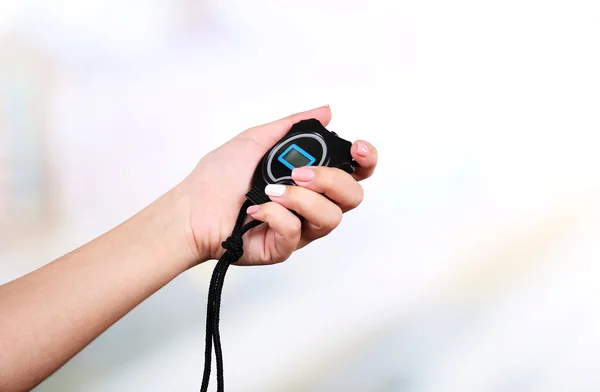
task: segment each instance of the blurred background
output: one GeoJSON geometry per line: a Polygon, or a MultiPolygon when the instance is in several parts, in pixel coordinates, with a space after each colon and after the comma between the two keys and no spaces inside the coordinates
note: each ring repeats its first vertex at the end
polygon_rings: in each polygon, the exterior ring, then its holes
{"type": "MultiPolygon", "coordinates": [[[[122,222],[183,179],[202,156],[245,128],[327,103],[335,113],[329,128],[348,139],[366,138],[379,148],[381,160],[376,176],[366,182],[364,206],[348,214],[337,232],[294,255],[288,262],[267,268],[234,268],[227,277],[222,307],[222,330],[228,391],[390,392],[395,391],[596,391],[600,382],[600,153],[600,3],[593,0],[508,0],[500,2],[424,0],[374,1],[334,0],[143,0],[0,0],[0,283],[8,282],[72,250],[122,222]]],[[[203,363],[205,303],[212,262],[186,272],[126,316],[39,387],[35,391],[198,391],[203,363]]]]}

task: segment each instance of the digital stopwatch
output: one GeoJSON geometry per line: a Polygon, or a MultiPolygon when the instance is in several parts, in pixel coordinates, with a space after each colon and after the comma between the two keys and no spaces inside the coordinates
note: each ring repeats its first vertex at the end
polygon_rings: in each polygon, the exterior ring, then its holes
{"type": "Polygon", "coordinates": [[[309,166],[322,166],[335,167],[350,173],[355,171],[357,164],[353,159],[350,151],[352,143],[339,137],[336,133],[329,131],[317,119],[308,119],[294,124],[287,134],[265,154],[259,163],[253,176],[251,189],[246,195],[247,199],[255,204],[263,204],[271,200],[264,192],[265,186],[269,184],[275,184],[296,185],[292,179],[291,173],[294,168],[309,166]]]}

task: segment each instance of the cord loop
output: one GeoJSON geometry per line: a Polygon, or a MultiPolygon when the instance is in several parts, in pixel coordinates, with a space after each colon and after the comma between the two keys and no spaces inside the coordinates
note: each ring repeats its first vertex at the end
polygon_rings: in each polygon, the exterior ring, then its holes
{"type": "Polygon", "coordinates": [[[263,223],[255,219],[243,225],[246,215],[246,209],[254,203],[247,200],[241,207],[237,220],[231,234],[221,245],[226,250],[217,263],[213,271],[209,287],[207,308],[205,346],[205,359],[203,376],[201,388],[201,392],[207,392],[210,378],[213,342],[214,345],[217,375],[217,392],[223,392],[224,388],[223,359],[219,328],[221,297],[225,276],[229,266],[239,260],[243,254],[243,242],[242,238],[245,233],[263,223]]]}

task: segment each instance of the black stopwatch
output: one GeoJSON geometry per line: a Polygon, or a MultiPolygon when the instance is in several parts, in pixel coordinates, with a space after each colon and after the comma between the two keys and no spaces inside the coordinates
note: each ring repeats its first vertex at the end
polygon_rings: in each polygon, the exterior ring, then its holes
{"type": "Polygon", "coordinates": [[[335,133],[328,130],[316,119],[308,119],[294,124],[287,134],[264,155],[256,169],[252,181],[252,188],[246,195],[247,199],[255,204],[262,204],[270,201],[270,198],[263,192],[267,184],[275,184],[296,185],[292,179],[291,173],[294,168],[309,166],[322,166],[335,167],[350,173],[354,172],[357,164],[353,159],[350,151],[352,143],[341,138],[335,133]]]}

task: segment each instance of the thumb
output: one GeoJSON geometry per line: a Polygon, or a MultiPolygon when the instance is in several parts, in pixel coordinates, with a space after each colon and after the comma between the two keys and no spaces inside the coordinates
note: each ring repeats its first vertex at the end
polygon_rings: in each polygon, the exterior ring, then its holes
{"type": "Polygon", "coordinates": [[[323,126],[327,126],[331,119],[331,111],[328,105],[298,113],[290,115],[275,121],[265,124],[253,127],[240,134],[240,136],[253,139],[267,149],[271,147],[285,135],[294,124],[300,121],[314,118],[320,121],[323,126]]]}

